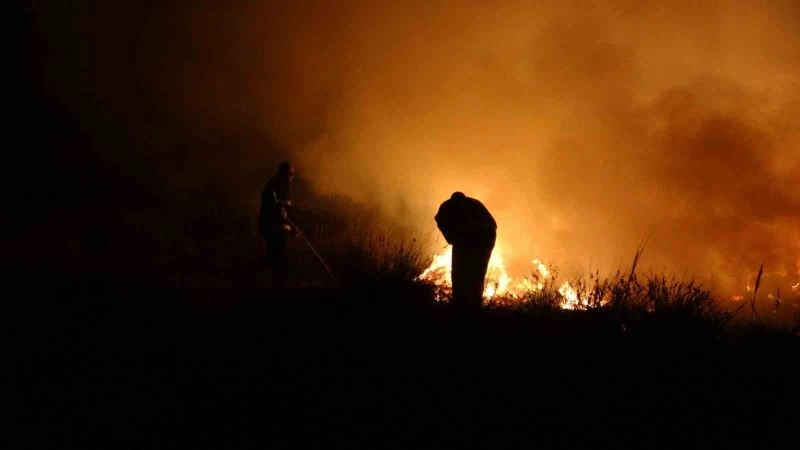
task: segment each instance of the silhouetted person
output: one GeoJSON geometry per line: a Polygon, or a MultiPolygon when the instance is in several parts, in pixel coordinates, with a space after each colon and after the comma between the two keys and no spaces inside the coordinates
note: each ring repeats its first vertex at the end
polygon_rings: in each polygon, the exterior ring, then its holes
{"type": "Polygon", "coordinates": [[[448,201],[442,203],[435,217],[437,225],[447,242],[453,246],[452,257],[452,298],[455,308],[464,311],[477,311],[482,303],[485,278],[489,260],[495,244],[497,224],[488,210],[479,200],[465,196],[462,192],[454,192],[448,201]]]}
{"type": "Polygon", "coordinates": [[[287,240],[297,235],[297,231],[291,224],[288,218],[288,212],[292,205],[290,198],[290,185],[295,173],[294,167],[288,162],[282,162],[278,168],[278,172],[268,181],[261,194],[261,201],[259,215],[259,231],[265,240],[266,248],[266,259],[272,270],[273,286],[277,288],[285,287],[288,274],[287,240]]]}

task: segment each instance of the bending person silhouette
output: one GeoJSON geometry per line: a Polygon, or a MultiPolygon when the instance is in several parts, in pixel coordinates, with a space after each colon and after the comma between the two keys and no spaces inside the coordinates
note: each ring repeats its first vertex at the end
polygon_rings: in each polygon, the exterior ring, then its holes
{"type": "Polygon", "coordinates": [[[482,303],[485,278],[490,257],[495,244],[497,224],[490,212],[479,200],[465,196],[462,192],[454,192],[450,198],[441,204],[435,218],[438,227],[447,242],[453,246],[452,257],[452,298],[454,306],[460,310],[474,311],[479,309],[482,303]]]}

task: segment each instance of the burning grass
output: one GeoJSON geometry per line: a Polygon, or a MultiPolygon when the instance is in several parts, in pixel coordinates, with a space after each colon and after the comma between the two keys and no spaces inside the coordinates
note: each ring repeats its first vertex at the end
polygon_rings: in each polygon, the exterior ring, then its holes
{"type": "MultiPolygon", "coordinates": [[[[515,322],[520,327],[544,327],[558,333],[566,332],[586,317],[601,321],[603,330],[622,335],[658,335],[723,337],[734,335],[746,329],[727,303],[718,300],[712,291],[694,281],[653,273],[641,273],[637,268],[643,254],[643,247],[636,252],[630,268],[606,276],[596,272],[582,278],[560,279],[557,267],[533,259],[530,273],[521,277],[511,277],[505,267],[502,244],[496,247],[490,262],[484,294],[485,315],[516,317],[515,322]],[[552,323],[526,323],[526,317],[568,317],[566,322],[559,322],[561,329],[555,330],[552,323]]],[[[331,266],[339,279],[339,286],[349,291],[394,304],[403,303],[447,305],[451,291],[451,248],[447,247],[432,257],[423,251],[434,239],[419,236],[372,216],[355,218],[344,216],[312,229],[312,242],[331,266]]],[[[783,336],[797,333],[797,325],[781,325],[780,330],[770,322],[765,327],[783,336]]]]}
{"type": "MultiPolygon", "coordinates": [[[[505,311],[523,315],[564,314],[568,309],[572,318],[577,314],[601,314],[606,320],[611,321],[621,334],[646,335],[685,335],[715,337],[738,335],[797,335],[800,330],[800,315],[790,321],[778,322],[777,316],[773,319],[751,316],[749,320],[735,320],[738,309],[732,310],[715,298],[712,291],[693,280],[686,280],[659,274],[639,274],[637,270],[643,251],[641,247],[635,255],[630,269],[603,277],[598,271],[583,278],[559,281],[558,269],[535,260],[533,269],[529,275],[513,281],[507,275],[499,258],[493,258],[494,269],[500,268],[501,277],[492,279],[490,269],[484,296],[484,307],[490,311],[505,311]]],[[[436,289],[435,300],[449,302],[451,284],[450,280],[449,251],[434,257],[432,264],[415,279],[419,282],[429,284],[436,289]]],[[[755,310],[757,288],[752,301],[747,303],[755,310]]],[[[779,309],[780,297],[771,296],[775,304],[779,309]]]]}

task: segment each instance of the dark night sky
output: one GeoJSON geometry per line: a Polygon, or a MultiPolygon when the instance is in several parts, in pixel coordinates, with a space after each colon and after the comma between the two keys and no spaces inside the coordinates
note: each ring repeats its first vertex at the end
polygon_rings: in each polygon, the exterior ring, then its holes
{"type": "MultiPolygon", "coordinates": [[[[181,35],[180,19],[190,3],[195,7],[205,7],[199,2],[132,2],[127,3],[49,1],[20,3],[21,62],[14,93],[17,105],[12,132],[19,132],[20,151],[10,152],[16,164],[7,166],[13,180],[23,174],[24,196],[11,195],[12,212],[7,215],[12,222],[43,221],[57,211],[95,203],[99,207],[117,208],[157,197],[181,196],[180,186],[190,189],[209,182],[224,190],[237,188],[224,185],[225,169],[216,165],[223,152],[233,153],[236,145],[256,145],[269,155],[271,146],[264,136],[246,136],[241,133],[232,138],[226,131],[194,125],[175,113],[172,95],[164,91],[170,87],[163,78],[169,76],[166,60],[185,60],[190,57],[194,40],[181,35]]],[[[280,155],[265,157],[256,178],[266,177],[280,155]]]]}
{"type": "Polygon", "coordinates": [[[141,165],[130,152],[140,143],[141,134],[147,131],[147,120],[156,119],[161,112],[148,81],[135,62],[137,47],[136,31],[148,8],[101,7],[101,2],[87,2],[80,6],[72,6],[70,2],[29,2],[23,9],[25,27],[23,37],[21,107],[25,113],[20,117],[24,130],[20,142],[27,150],[19,153],[25,172],[32,176],[26,184],[31,191],[40,193],[46,197],[30,202],[26,199],[18,199],[40,213],[42,204],[53,206],[76,204],[108,183],[120,183],[126,170],[137,171],[127,164],[141,165]]]}

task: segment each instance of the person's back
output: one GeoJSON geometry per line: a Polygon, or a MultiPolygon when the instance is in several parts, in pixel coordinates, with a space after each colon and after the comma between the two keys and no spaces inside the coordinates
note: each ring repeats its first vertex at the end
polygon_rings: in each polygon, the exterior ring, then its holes
{"type": "Polygon", "coordinates": [[[478,244],[495,240],[497,224],[495,220],[483,203],[476,199],[466,196],[460,192],[456,192],[449,199],[442,203],[435,217],[438,226],[448,243],[454,245],[467,245],[478,240],[478,244]]]}

